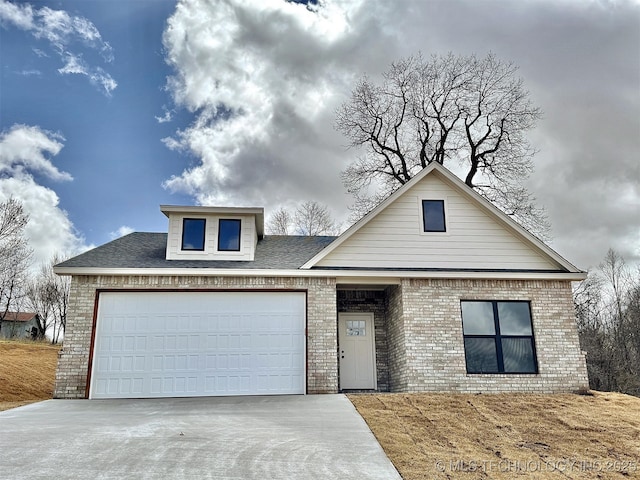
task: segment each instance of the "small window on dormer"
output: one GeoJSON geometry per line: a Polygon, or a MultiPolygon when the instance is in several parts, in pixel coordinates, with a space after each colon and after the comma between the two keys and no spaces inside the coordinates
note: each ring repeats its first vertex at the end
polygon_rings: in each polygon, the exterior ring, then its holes
{"type": "Polygon", "coordinates": [[[237,219],[220,219],[219,222],[218,245],[218,251],[240,251],[241,220],[237,219]]]}
{"type": "Polygon", "coordinates": [[[423,224],[424,232],[446,232],[445,215],[444,200],[422,200],[423,218],[423,224]]]}
{"type": "Polygon", "coordinates": [[[205,235],[206,219],[201,219],[183,218],[182,241],[182,250],[193,251],[204,251],[205,241],[205,235]]]}

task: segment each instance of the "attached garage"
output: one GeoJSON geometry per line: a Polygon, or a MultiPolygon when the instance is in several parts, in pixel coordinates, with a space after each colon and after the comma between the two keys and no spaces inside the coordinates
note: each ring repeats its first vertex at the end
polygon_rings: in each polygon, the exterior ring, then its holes
{"type": "Polygon", "coordinates": [[[89,398],[136,398],[247,395],[304,394],[306,387],[305,329],[306,325],[306,297],[304,292],[258,292],[254,291],[232,292],[211,291],[131,292],[104,292],[99,293],[92,357],[89,398]]]}

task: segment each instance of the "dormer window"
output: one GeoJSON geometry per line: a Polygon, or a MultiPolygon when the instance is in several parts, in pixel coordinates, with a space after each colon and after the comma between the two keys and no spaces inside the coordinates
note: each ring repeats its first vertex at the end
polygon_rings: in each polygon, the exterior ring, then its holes
{"type": "Polygon", "coordinates": [[[255,207],[182,206],[163,205],[160,211],[169,218],[166,253],[166,260],[211,261],[228,261],[247,262],[254,261],[257,243],[264,237],[264,209],[255,207]]]}
{"type": "Polygon", "coordinates": [[[424,232],[446,232],[445,211],[444,200],[422,200],[423,220],[423,224],[424,232]]]}
{"type": "Polygon", "coordinates": [[[205,235],[206,219],[183,218],[182,239],[182,245],[181,249],[185,251],[205,251],[205,235]]]}
{"type": "Polygon", "coordinates": [[[219,219],[218,240],[218,251],[240,251],[240,243],[241,223],[241,219],[219,219]]]}

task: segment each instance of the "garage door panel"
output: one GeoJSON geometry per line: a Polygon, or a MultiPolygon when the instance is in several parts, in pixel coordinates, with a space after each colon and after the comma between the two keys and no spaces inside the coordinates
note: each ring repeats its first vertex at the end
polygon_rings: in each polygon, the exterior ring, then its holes
{"type": "Polygon", "coordinates": [[[297,292],[220,292],[132,293],[108,292],[101,295],[99,303],[90,398],[271,394],[305,393],[305,295],[297,292]]]}

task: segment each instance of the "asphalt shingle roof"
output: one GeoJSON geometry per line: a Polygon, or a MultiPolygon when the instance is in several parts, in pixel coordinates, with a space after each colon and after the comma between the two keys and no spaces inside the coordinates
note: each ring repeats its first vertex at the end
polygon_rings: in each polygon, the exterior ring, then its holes
{"type": "Polygon", "coordinates": [[[135,232],[79,255],[57,265],[59,267],[125,268],[201,268],[256,269],[297,269],[338,237],[320,236],[265,236],[257,243],[254,261],[240,261],[166,260],[167,234],[135,232]]]}

